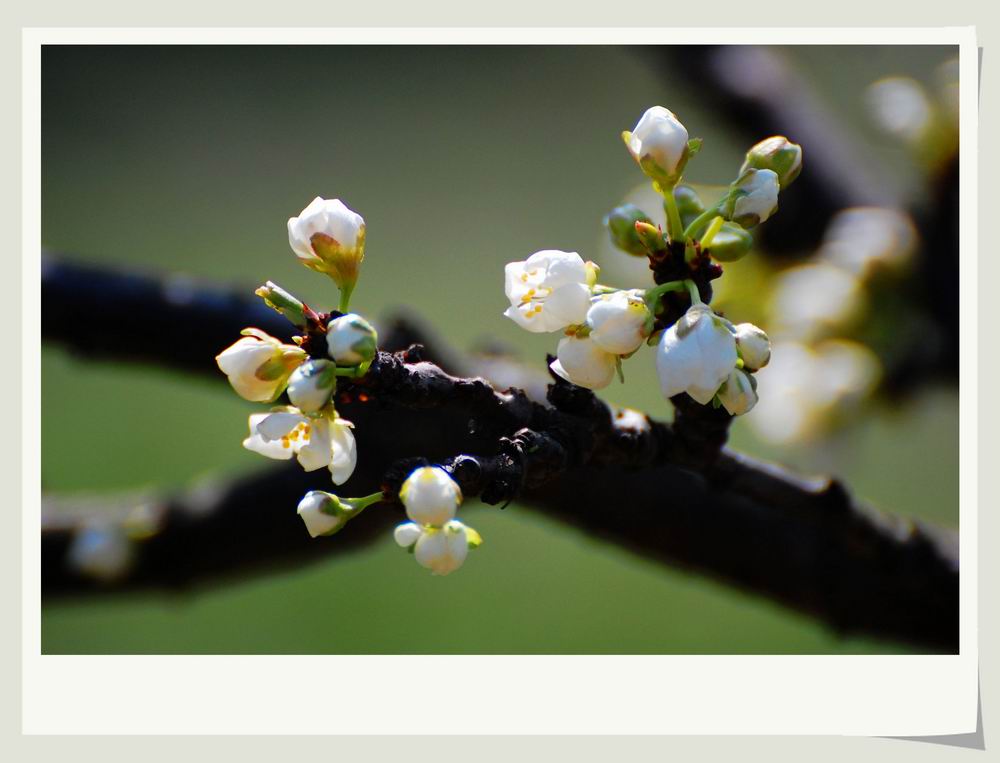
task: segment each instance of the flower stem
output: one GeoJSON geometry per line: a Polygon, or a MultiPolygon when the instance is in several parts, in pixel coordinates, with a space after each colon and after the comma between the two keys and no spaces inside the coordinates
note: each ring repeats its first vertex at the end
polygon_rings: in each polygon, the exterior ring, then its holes
{"type": "Polygon", "coordinates": [[[348,499],[344,502],[349,502],[352,508],[351,518],[356,516],[369,506],[384,499],[383,492],[378,492],[367,496],[348,499]]]}
{"type": "Polygon", "coordinates": [[[687,281],[681,280],[675,280],[658,285],[646,291],[644,295],[644,300],[651,312],[655,313],[657,304],[661,297],[668,292],[677,292],[685,290],[687,281]]]}
{"type": "Polygon", "coordinates": [[[685,279],[683,282],[689,293],[692,306],[702,304],[703,303],[700,297],[700,292],[698,286],[693,280],[685,279]]]}
{"type": "Polygon", "coordinates": [[[703,249],[707,249],[716,235],[721,229],[724,223],[724,218],[720,216],[716,216],[700,239],[700,244],[703,249]]]}
{"type": "Polygon", "coordinates": [[[678,241],[686,241],[686,236],[672,188],[664,189],[663,193],[667,215],[668,232],[671,242],[678,241]]]}
{"type": "Polygon", "coordinates": [[[713,216],[717,215],[722,203],[722,199],[720,201],[696,217],[687,227],[684,232],[685,237],[690,237],[694,235],[699,228],[710,220],[713,216]]]}
{"type": "Polygon", "coordinates": [[[354,288],[353,284],[349,285],[346,285],[340,289],[340,297],[338,309],[341,313],[347,313],[349,310],[350,299],[354,288]]]}

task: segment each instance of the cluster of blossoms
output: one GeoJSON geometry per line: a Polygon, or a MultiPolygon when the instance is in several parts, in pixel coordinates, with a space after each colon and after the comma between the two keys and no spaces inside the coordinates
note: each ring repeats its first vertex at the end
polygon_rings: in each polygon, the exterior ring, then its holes
{"type": "MultiPolygon", "coordinates": [[[[339,200],[315,199],[297,216],[287,220],[290,246],[303,265],[332,279],[340,292],[339,311],[320,315],[276,284],[268,282],[255,293],[302,331],[289,345],[256,328],[244,329],[242,338],[216,356],[217,365],[240,396],[252,402],[275,403],[284,395],[289,403],[249,416],[249,436],[242,442],[245,448],[270,458],[286,460],[295,457],[306,472],[329,468],[333,484],[342,485],[352,476],[358,458],[352,423],[338,415],[334,402],[338,378],[358,379],[366,374],[377,355],[377,332],[363,316],[348,311],[364,255],[365,221],[339,200]]],[[[463,564],[468,549],[482,544],[479,534],[453,518],[462,495],[458,486],[443,469],[427,467],[413,471],[399,494],[411,520],[397,529],[396,538],[400,545],[412,547],[418,562],[436,574],[447,574],[463,564]]],[[[311,537],[333,535],[365,508],[383,499],[383,493],[347,499],[325,491],[308,491],[296,509],[311,537]]]]}
{"type": "Polygon", "coordinates": [[[609,386],[616,375],[623,379],[622,363],[646,343],[656,345],[656,363],[662,394],[669,398],[685,392],[698,403],[724,407],[732,416],[746,413],[757,403],[755,372],[767,364],[771,345],[765,332],[749,323],[735,325],[713,311],[701,298],[701,285],[722,274],[719,263],[736,261],[749,252],[753,242],[749,229],[767,220],[777,209],[778,193],[795,179],[801,170],[801,148],[778,135],[763,141],[749,151],[737,177],[716,203],[706,209],[694,189],[680,183],[685,164],[700,150],[701,140],[690,140],[686,129],[668,109],[659,106],[647,109],[632,132],[622,133],[627,149],[663,198],[668,225],[665,232],[633,204],[615,208],[606,221],[613,243],[628,254],[648,257],[658,285],[649,289],[619,289],[598,283],[600,268],[573,252],[546,249],[505,267],[505,293],[511,305],[504,314],[528,332],[562,332],[550,370],[570,382],[594,390],[609,386]],[[663,302],[668,294],[688,294],[687,311],[678,316],[663,302]]]}

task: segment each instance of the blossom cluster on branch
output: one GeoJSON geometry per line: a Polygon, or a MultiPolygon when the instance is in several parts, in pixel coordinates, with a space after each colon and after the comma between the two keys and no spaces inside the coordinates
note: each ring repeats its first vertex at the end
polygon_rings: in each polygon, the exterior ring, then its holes
{"type": "MultiPolygon", "coordinates": [[[[658,106],[646,111],[633,131],[622,134],[629,152],[663,197],[668,223],[664,232],[636,208],[618,208],[607,219],[612,237],[623,250],[648,258],[658,285],[650,289],[620,289],[599,283],[599,269],[576,253],[546,249],[505,267],[506,316],[530,332],[563,332],[550,370],[569,383],[592,390],[604,388],[623,373],[621,365],[646,343],[654,344],[661,391],[677,405],[682,397],[734,416],[749,411],[757,401],[754,373],[768,363],[771,345],[765,332],[749,323],[735,325],[711,309],[711,280],[722,275],[721,264],[744,256],[753,244],[749,230],[775,213],[779,191],[793,181],[801,167],[801,149],[782,137],[769,138],[751,149],[738,175],[722,198],[706,209],[693,189],[680,183],[685,165],[702,147],[669,110],[658,106]]],[[[237,393],[251,401],[275,404],[284,395],[288,403],[250,416],[244,447],[272,459],[296,459],[307,472],[327,468],[335,485],[344,484],[354,471],[358,456],[352,423],[339,415],[335,406],[339,383],[364,382],[378,354],[378,335],[367,319],[349,311],[365,251],[365,220],[341,201],[317,198],[287,224],[290,247],[303,265],[332,279],[341,294],[337,310],[321,314],[270,281],[255,292],[301,331],[288,345],[253,327],[215,359],[237,393]]],[[[460,457],[445,465],[417,465],[396,487],[353,499],[322,490],[310,490],[298,504],[298,513],[312,537],[333,535],[370,505],[398,499],[410,520],[395,529],[395,540],[435,575],[446,575],[463,565],[469,550],[481,546],[480,535],[455,517],[463,495],[454,472],[460,457]]],[[[685,404],[677,409],[681,440],[692,444],[693,461],[712,457],[726,437],[716,421],[698,434],[703,419],[685,404]]],[[[498,453],[514,442],[501,437],[498,453]]]]}

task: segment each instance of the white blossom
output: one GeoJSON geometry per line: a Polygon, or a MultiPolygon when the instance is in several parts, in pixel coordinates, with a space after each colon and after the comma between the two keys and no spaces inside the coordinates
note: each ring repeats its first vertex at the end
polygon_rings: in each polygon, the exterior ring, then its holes
{"type": "Polygon", "coordinates": [[[307,358],[306,352],[298,347],[284,344],[262,331],[255,329],[246,329],[242,338],[216,356],[216,362],[221,371],[226,374],[232,387],[242,397],[253,402],[270,402],[276,399],[283,390],[292,371],[307,358]]]}
{"type": "Polygon", "coordinates": [[[578,253],[555,250],[542,250],[531,255],[527,260],[508,263],[505,268],[505,292],[511,306],[503,314],[530,332],[552,332],[583,323],[590,305],[591,287],[596,277],[592,266],[585,263],[578,253]]]}
{"type": "Polygon", "coordinates": [[[352,288],[357,279],[358,268],[363,258],[365,235],[365,223],[363,218],[338,199],[325,200],[317,196],[299,215],[288,220],[288,234],[290,246],[302,263],[314,270],[328,274],[340,288],[352,288]]]}
{"type": "Polygon", "coordinates": [[[613,380],[617,365],[617,357],[597,346],[591,337],[566,336],[560,340],[557,349],[557,359],[550,364],[551,371],[574,384],[594,390],[601,389],[608,386],[613,380]]]}
{"type": "Polygon", "coordinates": [[[750,323],[742,323],[735,326],[735,337],[740,357],[748,370],[755,371],[766,366],[770,359],[771,347],[770,341],[766,333],[758,327],[750,323]]]}
{"type": "Polygon", "coordinates": [[[736,341],[730,324],[717,316],[706,304],[695,304],[684,315],[664,332],[657,347],[656,364],[662,394],[668,398],[685,391],[700,404],[708,404],[736,366],[737,358],[736,341]]]}
{"type": "Polygon", "coordinates": [[[728,412],[734,416],[743,415],[752,409],[757,402],[757,396],[752,379],[749,373],[734,369],[718,391],[719,400],[728,412]]]}
{"type": "Polygon", "coordinates": [[[478,547],[482,541],[478,533],[458,520],[451,520],[440,527],[422,526],[412,522],[405,523],[397,527],[394,534],[397,544],[405,548],[413,547],[414,558],[422,566],[431,570],[434,575],[447,575],[461,567],[467,556],[470,547],[478,547]]]}
{"type": "Polygon", "coordinates": [[[346,513],[339,510],[333,496],[322,491],[314,491],[307,492],[298,505],[297,512],[304,522],[311,537],[315,537],[332,534],[341,528],[346,521],[346,513]]]}
{"type": "Polygon", "coordinates": [[[344,367],[355,366],[370,362],[374,358],[377,348],[377,332],[371,324],[361,316],[353,313],[348,313],[331,321],[327,328],[327,338],[328,352],[338,365],[344,367]]]}
{"type": "Polygon", "coordinates": [[[654,163],[659,175],[669,178],[677,175],[685,160],[688,148],[688,132],[672,112],[661,106],[653,106],[644,113],[627,139],[627,147],[632,156],[645,170],[644,161],[654,163]]]}
{"type": "Polygon", "coordinates": [[[590,329],[589,337],[596,346],[607,352],[618,355],[627,355],[637,350],[649,335],[652,327],[652,316],[643,297],[644,291],[635,289],[626,291],[618,291],[593,298],[586,319],[586,324],[590,329]]]}
{"type": "Polygon", "coordinates": [[[406,510],[407,516],[413,521],[421,525],[441,526],[453,518],[462,500],[462,495],[459,486],[446,471],[439,467],[419,467],[412,472],[400,487],[399,496],[406,510]]]}
{"type": "Polygon", "coordinates": [[[293,406],[304,412],[314,412],[323,408],[329,401],[336,382],[334,372],[336,367],[333,362],[322,360],[310,360],[298,367],[290,376],[287,391],[290,400],[293,406]]]}
{"type": "Polygon", "coordinates": [[[779,181],[776,172],[766,169],[746,171],[736,183],[737,192],[733,209],[732,219],[745,227],[751,227],[767,220],[778,208],[779,181]]]}
{"type": "Polygon", "coordinates": [[[245,448],[271,458],[286,460],[296,456],[306,472],[328,467],[334,484],[342,484],[350,477],[355,467],[357,458],[356,443],[352,432],[353,424],[346,420],[325,415],[307,416],[293,406],[262,414],[252,414],[249,419],[250,436],[242,442],[245,448]]]}

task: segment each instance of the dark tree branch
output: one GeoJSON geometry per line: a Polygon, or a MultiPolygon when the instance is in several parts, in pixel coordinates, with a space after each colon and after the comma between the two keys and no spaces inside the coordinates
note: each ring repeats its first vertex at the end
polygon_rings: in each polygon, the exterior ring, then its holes
{"type": "MultiPolygon", "coordinates": [[[[495,504],[517,496],[522,504],[561,518],[591,534],[665,563],[695,569],[814,615],[843,632],[881,635],[950,651],[957,650],[958,596],[957,544],[952,533],[907,520],[882,516],[853,500],[838,482],[807,481],[734,452],[692,448],[671,426],[612,411],[593,394],[567,383],[553,384],[548,405],[516,391],[496,392],[486,380],[452,377],[413,349],[395,354],[381,353],[366,377],[339,390],[338,410],[357,425],[360,467],[342,492],[361,495],[380,483],[392,501],[405,467],[418,457],[450,467],[466,493],[495,504]]],[[[400,513],[374,507],[332,539],[309,540],[293,510],[304,491],[329,482],[290,467],[235,483],[205,498],[180,497],[162,505],[159,530],[139,543],[138,564],[118,589],[188,585],[317,557],[325,551],[354,547],[374,536],[400,513]]],[[[45,340],[86,348],[91,356],[173,364],[172,348],[185,343],[187,353],[176,365],[191,370],[218,372],[192,358],[213,356],[249,322],[260,324],[246,309],[234,315],[224,293],[189,288],[186,300],[199,322],[197,331],[180,310],[136,348],[107,317],[133,314],[107,306],[95,317],[95,294],[113,303],[122,278],[143,296],[142,314],[177,309],[157,281],[49,262],[43,280],[43,311],[77,316],[70,332],[58,321],[42,321],[45,340]]],[[[67,570],[64,553],[75,522],[61,522],[53,505],[43,533],[43,591],[49,595],[95,588],[67,570]]],[[[390,348],[419,337],[382,329],[390,348]]]]}

